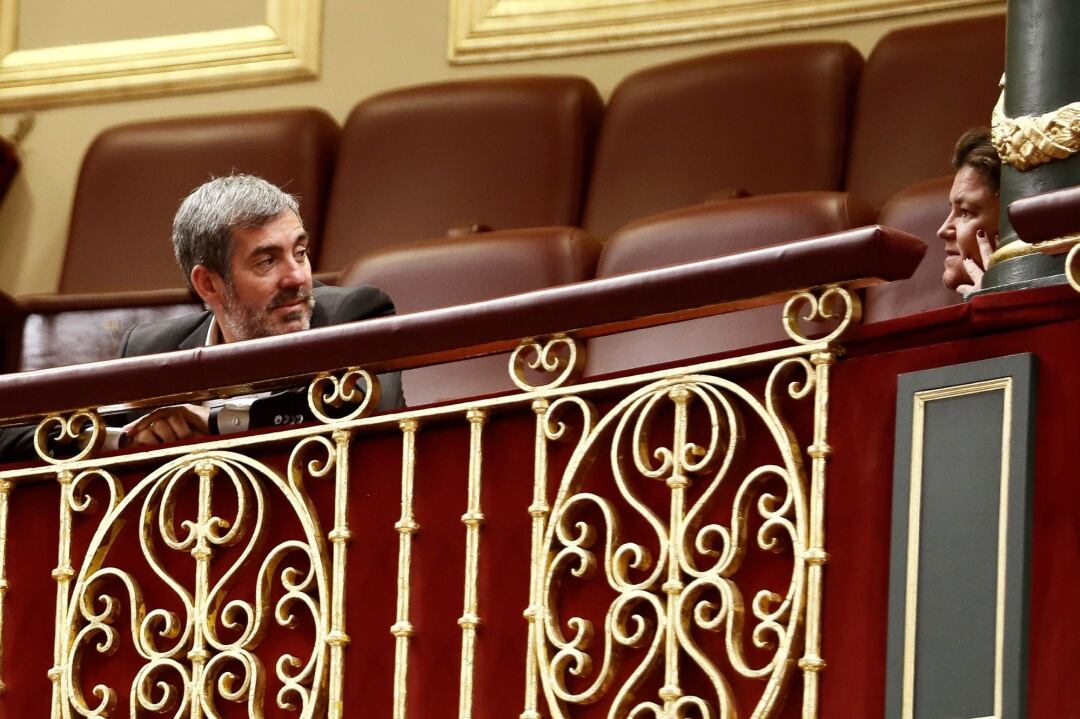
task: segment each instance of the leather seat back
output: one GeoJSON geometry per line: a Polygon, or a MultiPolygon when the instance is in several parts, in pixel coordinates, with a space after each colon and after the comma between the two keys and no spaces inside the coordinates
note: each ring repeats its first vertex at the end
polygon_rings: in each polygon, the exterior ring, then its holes
{"type": "MultiPolygon", "coordinates": [[[[599,259],[596,276],[600,278],[731,254],[780,243],[873,224],[873,211],[861,200],[840,192],[810,192],[769,195],[729,201],[669,212],[632,223],[609,238],[599,259]]],[[[591,376],[708,355],[785,339],[779,306],[767,306],[590,339],[585,373],[591,376]]]]}
{"type": "Polygon", "coordinates": [[[943,263],[945,258],[944,243],[936,234],[949,212],[949,194],[953,177],[950,175],[916,184],[899,192],[886,203],[879,216],[879,224],[905,231],[919,237],[927,246],[927,251],[915,273],[908,279],[867,288],[863,321],[867,324],[930,310],[960,302],[960,296],[942,285],[943,263]]]}
{"type": "Polygon", "coordinates": [[[914,183],[934,178],[949,172],[952,152],[959,135],[971,127],[989,125],[1004,67],[1005,45],[1005,15],[994,15],[894,30],[879,40],[866,63],[860,86],[848,159],[845,189],[880,208],[893,194],[914,183]]]}
{"type": "Polygon", "coordinates": [[[339,130],[334,120],[321,109],[292,109],[268,112],[179,118],[122,125],[108,129],[98,136],[85,154],[77,186],[59,291],[63,293],[109,292],[183,287],[187,284],[174,259],[170,239],[173,216],[183,198],[209,178],[239,172],[257,175],[300,197],[302,218],[313,241],[311,249],[316,253],[339,130]]]}
{"type": "Polygon", "coordinates": [[[12,324],[11,343],[5,358],[5,371],[22,371],[66,366],[118,358],[119,343],[127,329],[136,323],[158,321],[202,311],[202,304],[187,289],[169,289],[145,292],[118,293],[103,295],[35,295],[20,297],[15,302],[17,318],[12,324]]]}
{"type": "MultiPolygon", "coordinates": [[[[386,291],[394,301],[397,313],[402,314],[481,301],[593,278],[601,243],[579,229],[562,227],[533,229],[498,231],[451,239],[440,239],[387,248],[362,258],[342,273],[341,285],[372,284],[386,291]]],[[[501,354],[405,371],[401,374],[406,401],[410,406],[513,389],[508,369],[508,354],[501,354]]]]}
{"type": "Polygon", "coordinates": [[[809,190],[837,190],[841,187],[847,129],[862,58],[848,43],[822,42],[756,48],[720,53],[650,68],[626,77],[615,89],[606,112],[595,159],[583,226],[597,236],[606,236],[631,220],[727,195],[738,188],[756,194],[809,190]]]}
{"type": "Polygon", "coordinates": [[[577,77],[511,77],[431,84],[392,91],[364,100],[353,109],[345,124],[327,222],[327,231],[318,267],[320,271],[341,270],[358,257],[398,244],[425,240],[477,225],[495,229],[578,225],[589,158],[603,104],[593,84],[577,77]]]}

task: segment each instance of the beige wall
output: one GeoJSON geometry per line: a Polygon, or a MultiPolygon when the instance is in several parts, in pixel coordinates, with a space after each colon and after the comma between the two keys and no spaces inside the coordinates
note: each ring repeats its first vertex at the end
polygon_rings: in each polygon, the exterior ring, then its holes
{"type": "Polygon", "coordinates": [[[33,0],[18,4],[18,46],[21,50],[196,32],[263,23],[265,0],[184,0],[183,4],[170,0],[33,0]]]}
{"type": "MultiPolygon", "coordinates": [[[[891,27],[973,14],[985,14],[986,10],[941,12],[902,19],[880,20],[742,39],[576,57],[452,68],[446,60],[448,0],[409,0],[400,3],[381,0],[325,0],[322,76],[317,80],[258,88],[116,102],[43,110],[38,114],[36,127],[21,148],[24,166],[0,210],[0,289],[14,295],[55,291],[63,255],[68,217],[81,157],[95,135],[107,127],[124,122],[169,116],[305,105],[323,106],[341,121],[357,101],[380,90],[421,82],[499,74],[540,73],[580,74],[589,77],[606,97],[623,76],[642,67],[716,50],[757,44],[824,39],[847,39],[866,55],[879,37],[891,27]]],[[[14,116],[0,117],[0,133],[10,133],[15,123],[14,116]]],[[[103,24],[116,18],[102,18],[103,24]]]]}

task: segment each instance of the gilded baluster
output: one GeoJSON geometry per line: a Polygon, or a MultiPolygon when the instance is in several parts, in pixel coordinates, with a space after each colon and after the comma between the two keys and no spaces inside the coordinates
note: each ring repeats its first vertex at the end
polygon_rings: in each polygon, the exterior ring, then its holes
{"type": "Polygon", "coordinates": [[[806,633],[804,655],[798,662],[804,674],[803,719],[816,719],[818,712],[819,674],[827,665],[820,655],[823,567],[830,557],[825,550],[824,519],[827,462],[832,450],[827,441],[830,366],[836,361],[836,353],[831,351],[813,353],[810,359],[815,371],[814,439],[807,451],[811,459],[811,475],[808,542],[805,557],[807,564],[807,590],[806,633]]]}
{"type": "Polygon", "coordinates": [[[187,656],[191,663],[191,685],[193,693],[191,704],[191,719],[197,719],[203,716],[203,700],[212,690],[211,686],[204,687],[205,680],[204,675],[206,664],[210,657],[206,638],[209,609],[207,599],[209,594],[211,549],[210,538],[212,479],[216,471],[212,462],[203,460],[196,464],[196,473],[198,480],[198,499],[195,541],[190,553],[196,562],[192,618],[194,623],[193,642],[187,656]]]}
{"type": "Polygon", "coordinates": [[[394,702],[393,719],[405,719],[407,711],[407,685],[409,641],[416,631],[410,620],[410,606],[411,588],[410,579],[412,548],[412,537],[421,529],[413,514],[413,492],[415,469],[415,436],[420,423],[415,419],[405,419],[398,423],[403,434],[401,516],[394,526],[399,535],[399,553],[397,591],[397,620],[390,630],[395,639],[394,702]]]}
{"type": "Polygon", "coordinates": [[[336,450],[335,508],[335,524],[328,537],[333,546],[332,571],[331,630],[326,642],[331,646],[329,701],[328,712],[329,719],[340,719],[344,714],[343,700],[344,684],[344,652],[351,640],[345,630],[346,571],[347,546],[352,536],[347,519],[349,468],[349,446],[352,435],[350,430],[339,429],[332,432],[336,450]]]}
{"type": "Polygon", "coordinates": [[[480,529],[484,519],[481,509],[482,430],[487,417],[487,410],[473,408],[467,411],[466,417],[470,425],[470,443],[467,512],[461,517],[466,529],[466,545],[463,613],[458,622],[462,629],[462,644],[459,707],[459,719],[472,719],[476,631],[479,624],[477,588],[479,563],[480,529]]]}
{"type": "Polygon", "coordinates": [[[687,449],[687,408],[691,394],[685,385],[678,385],[669,390],[669,396],[675,405],[674,432],[671,471],[671,476],[665,481],[672,491],[667,544],[667,579],[662,586],[666,598],[667,630],[665,636],[665,682],[659,693],[664,703],[664,719],[675,719],[675,703],[683,696],[679,673],[679,641],[676,627],[680,621],[678,610],[680,596],[685,586],[681,573],[681,544],[678,539],[682,531],[681,527],[685,512],[685,493],[690,481],[683,469],[687,449]]]}
{"type": "Polygon", "coordinates": [[[524,614],[528,626],[526,658],[526,678],[524,708],[519,719],[540,719],[539,705],[538,666],[537,648],[539,625],[537,621],[542,601],[540,596],[544,559],[543,541],[547,515],[550,509],[546,499],[546,491],[548,468],[546,417],[550,402],[540,397],[532,402],[532,409],[536,416],[536,424],[534,458],[534,487],[533,498],[528,510],[531,517],[532,533],[531,555],[532,561],[530,576],[529,605],[524,614]]]}
{"type": "Polygon", "coordinates": [[[3,680],[3,639],[4,617],[4,606],[8,585],[6,570],[6,549],[8,525],[8,507],[10,493],[14,486],[12,482],[5,480],[0,480],[0,697],[7,687],[3,680]]]}
{"type": "Polygon", "coordinates": [[[48,674],[53,686],[51,717],[57,719],[71,715],[63,689],[63,665],[68,652],[68,646],[70,635],[66,620],[68,608],[70,582],[75,573],[71,563],[71,555],[72,513],[70,497],[73,474],[70,470],[64,469],[58,472],[57,478],[60,488],[60,498],[58,560],[56,568],[52,571],[52,577],[57,583],[56,611],[54,621],[54,664],[48,674]]]}

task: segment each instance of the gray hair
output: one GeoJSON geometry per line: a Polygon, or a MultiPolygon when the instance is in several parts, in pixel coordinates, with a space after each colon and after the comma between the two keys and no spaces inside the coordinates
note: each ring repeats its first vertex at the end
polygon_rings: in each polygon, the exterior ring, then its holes
{"type": "Polygon", "coordinates": [[[230,281],[230,263],[232,251],[231,234],[236,229],[259,228],[287,209],[299,216],[298,198],[284,192],[276,186],[258,177],[244,174],[235,174],[210,180],[194,190],[183,200],[173,222],[172,240],[175,256],[190,286],[191,272],[195,265],[200,264],[220,274],[226,282],[230,281]]]}

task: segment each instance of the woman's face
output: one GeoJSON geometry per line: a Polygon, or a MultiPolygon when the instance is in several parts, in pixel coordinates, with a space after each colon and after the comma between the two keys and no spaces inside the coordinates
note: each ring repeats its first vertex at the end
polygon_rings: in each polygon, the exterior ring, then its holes
{"type": "Polygon", "coordinates": [[[949,197],[950,212],[937,234],[945,243],[946,257],[944,263],[943,284],[954,291],[962,284],[973,284],[963,265],[963,258],[970,258],[985,270],[975,234],[980,230],[984,231],[987,237],[992,239],[998,235],[999,204],[998,195],[994,192],[981,172],[969,166],[964,166],[956,173],[949,197]]]}

